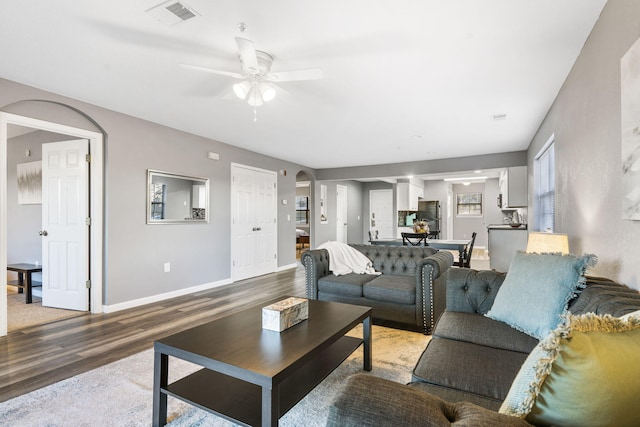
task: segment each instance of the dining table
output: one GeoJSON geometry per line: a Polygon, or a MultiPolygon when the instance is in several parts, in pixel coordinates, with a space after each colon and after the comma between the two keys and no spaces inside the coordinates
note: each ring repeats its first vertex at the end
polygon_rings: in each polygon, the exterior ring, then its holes
{"type": "MultiPolygon", "coordinates": [[[[436,249],[449,250],[457,250],[458,252],[460,265],[464,265],[464,260],[467,254],[467,248],[471,243],[471,239],[426,239],[426,246],[432,247],[436,249]]],[[[379,239],[375,239],[368,241],[373,245],[382,245],[403,246],[403,240],[400,238],[383,238],[379,239]]]]}

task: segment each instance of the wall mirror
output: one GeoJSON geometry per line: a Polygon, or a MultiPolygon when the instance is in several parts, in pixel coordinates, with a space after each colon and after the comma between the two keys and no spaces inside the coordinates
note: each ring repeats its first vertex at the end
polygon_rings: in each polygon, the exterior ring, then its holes
{"type": "Polygon", "coordinates": [[[209,214],[209,179],[176,174],[149,169],[147,179],[147,224],[187,223],[197,223],[208,222],[209,214]]]}

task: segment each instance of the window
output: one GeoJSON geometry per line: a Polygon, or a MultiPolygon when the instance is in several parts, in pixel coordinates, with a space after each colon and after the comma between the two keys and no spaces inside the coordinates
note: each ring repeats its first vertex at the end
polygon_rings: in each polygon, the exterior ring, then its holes
{"type": "Polygon", "coordinates": [[[161,183],[152,183],[151,186],[150,196],[151,200],[150,209],[151,209],[150,216],[151,219],[164,219],[164,213],[166,194],[166,185],[161,183]]]}
{"type": "Polygon", "coordinates": [[[309,224],[309,197],[305,196],[296,196],[296,224],[309,224]]]}
{"type": "Polygon", "coordinates": [[[476,193],[462,193],[456,194],[456,200],[457,208],[456,212],[457,216],[482,216],[482,193],[478,192],[476,193]]]}
{"type": "Polygon", "coordinates": [[[535,217],[538,231],[555,231],[555,166],[554,143],[554,136],[552,136],[534,160],[534,172],[535,176],[534,189],[535,217]]]}

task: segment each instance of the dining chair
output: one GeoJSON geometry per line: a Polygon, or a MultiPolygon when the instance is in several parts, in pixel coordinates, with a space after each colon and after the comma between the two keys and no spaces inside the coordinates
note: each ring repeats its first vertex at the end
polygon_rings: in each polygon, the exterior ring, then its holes
{"type": "Polygon", "coordinates": [[[464,256],[462,265],[459,261],[455,261],[453,264],[454,266],[466,268],[470,268],[470,265],[472,254],[473,249],[477,233],[473,231],[472,236],[472,238],[464,256]]]}
{"type": "Polygon", "coordinates": [[[428,233],[414,233],[402,232],[401,234],[404,247],[405,246],[428,246],[427,239],[428,233]]]}

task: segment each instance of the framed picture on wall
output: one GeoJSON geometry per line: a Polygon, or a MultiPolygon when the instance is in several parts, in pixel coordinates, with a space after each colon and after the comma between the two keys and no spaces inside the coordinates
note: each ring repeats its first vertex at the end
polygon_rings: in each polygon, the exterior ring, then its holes
{"type": "Polygon", "coordinates": [[[640,96],[640,39],[638,39],[621,59],[621,130],[622,178],[622,218],[629,220],[640,220],[640,104],[638,100],[640,96]]]}
{"type": "Polygon", "coordinates": [[[17,164],[17,178],[18,200],[18,204],[42,204],[42,161],[36,161],[27,163],[17,164]]]}

